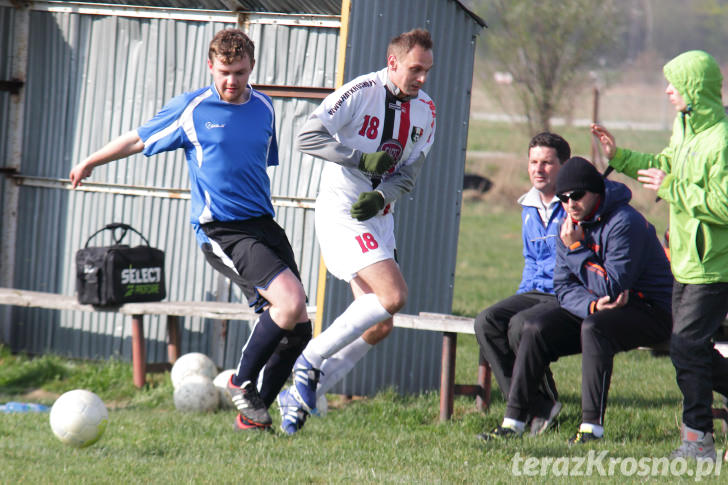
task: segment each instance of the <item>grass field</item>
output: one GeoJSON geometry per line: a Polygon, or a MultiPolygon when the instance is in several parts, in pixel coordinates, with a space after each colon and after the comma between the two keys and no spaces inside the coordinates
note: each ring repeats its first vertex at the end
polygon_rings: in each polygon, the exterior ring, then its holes
{"type": "MultiPolygon", "coordinates": [[[[124,483],[445,483],[581,483],[586,477],[569,476],[564,463],[572,463],[571,473],[587,471],[574,469],[578,459],[605,455],[585,481],[618,484],[681,480],[668,470],[632,468],[633,462],[666,456],[678,443],[680,396],[669,359],[652,357],[648,351],[635,351],[617,356],[607,417],[607,437],[600,443],[574,449],[565,444],[580,422],[580,360],[578,355],[561,359],[552,366],[565,407],[557,428],[543,437],[487,445],[475,439],[475,434],[499,424],[505,406],[497,387],[489,413],[476,412],[472,398],[456,397],[453,420],[444,424],[438,421],[439,397],[436,391],[417,396],[402,396],[389,389],[372,398],[347,402],[331,395],[332,409],[326,419],[311,418],[304,430],[294,437],[266,434],[232,432],[232,412],[196,416],[175,412],[168,373],[152,375],[148,387],[139,392],[132,385],[130,364],[117,362],[81,363],[50,356],[27,360],[0,347],[0,402],[19,400],[51,404],[59,392],[80,387],[95,390],[110,408],[110,424],[100,442],[84,450],[71,449],[58,442],[50,431],[47,414],[0,414],[0,483],[124,483]],[[535,464],[536,476],[524,476],[523,460],[530,458],[535,464]],[[609,475],[609,459],[614,467],[609,475]]],[[[520,276],[519,217],[515,208],[494,206],[477,199],[464,204],[457,274],[455,289],[456,312],[468,315],[512,292],[520,276]],[[487,253],[483,247],[499,248],[487,253]]],[[[457,382],[474,382],[478,348],[473,337],[459,337],[457,382]]],[[[682,471],[682,481],[695,481],[695,464],[682,471]]],[[[718,448],[726,448],[726,436],[717,433],[718,448]]],[[[721,483],[721,477],[702,478],[703,483],[721,483]]],[[[280,421],[273,409],[274,423],[280,421]]]]}

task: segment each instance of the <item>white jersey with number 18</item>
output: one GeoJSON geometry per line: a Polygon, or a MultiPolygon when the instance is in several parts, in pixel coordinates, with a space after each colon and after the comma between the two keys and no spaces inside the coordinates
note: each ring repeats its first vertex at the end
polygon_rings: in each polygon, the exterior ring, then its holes
{"type": "MultiPolygon", "coordinates": [[[[336,139],[345,146],[369,153],[386,150],[397,160],[397,164],[381,177],[382,190],[386,191],[386,181],[397,177],[400,169],[427,155],[434,140],[436,112],[435,104],[425,92],[420,90],[418,96],[404,102],[392,95],[386,87],[387,68],[354,79],[329,95],[313,113],[336,139]]],[[[329,192],[341,201],[355,202],[361,192],[371,191],[380,181],[356,168],[350,168],[334,163],[325,163],[319,193],[329,192]]]]}

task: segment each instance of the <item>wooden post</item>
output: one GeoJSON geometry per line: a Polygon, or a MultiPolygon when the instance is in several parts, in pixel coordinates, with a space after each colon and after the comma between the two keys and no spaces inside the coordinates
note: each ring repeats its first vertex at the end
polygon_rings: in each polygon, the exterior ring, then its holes
{"type": "Polygon", "coordinates": [[[476,408],[481,411],[485,411],[489,408],[491,389],[491,369],[488,362],[481,355],[480,357],[478,371],[478,384],[482,390],[482,396],[479,394],[476,398],[476,408]]]}
{"type": "Polygon", "coordinates": [[[180,340],[179,317],[175,315],[167,315],[167,341],[168,361],[173,365],[180,356],[180,340]]]}
{"type": "Polygon", "coordinates": [[[440,421],[444,421],[449,420],[453,412],[454,385],[455,373],[455,363],[457,339],[457,334],[453,332],[443,332],[443,343],[442,348],[441,371],[440,400],[440,421]]]}
{"type": "Polygon", "coordinates": [[[143,325],[143,315],[140,314],[136,315],[132,315],[132,349],[133,371],[133,380],[136,387],[140,388],[145,385],[146,364],[145,341],[143,325]]]}
{"type": "MultiPolygon", "coordinates": [[[[591,137],[591,160],[594,165],[602,170],[605,168],[602,163],[599,140],[593,135],[591,137]]],[[[600,95],[598,86],[595,84],[593,87],[593,95],[592,118],[592,123],[599,123],[599,95],[600,95]]]]}

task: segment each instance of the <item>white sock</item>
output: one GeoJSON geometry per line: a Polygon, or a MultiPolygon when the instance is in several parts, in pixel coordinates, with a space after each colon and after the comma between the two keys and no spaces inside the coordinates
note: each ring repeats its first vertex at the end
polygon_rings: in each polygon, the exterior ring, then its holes
{"type": "Polygon", "coordinates": [[[381,304],[376,294],[370,293],[356,298],[350,305],[327,329],[310,341],[302,354],[314,367],[320,369],[324,360],[330,357],[360,336],[373,325],[392,316],[381,304]]]}
{"type": "Polygon", "coordinates": [[[513,429],[519,433],[524,433],[526,423],[522,421],[517,420],[510,418],[504,417],[501,427],[513,429]]]}
{"type": "Polygon", "coordinates": [[[598,425],[590,423],[581,423],[579,431],[586,432],[591,432],[595,437],[599,438],[603,437],[604,431],[603,426],[598,425]]]}
{"type": "Polygon", "coordinates": [[[321,374],[317,389],[317,396],[319,397],[325,394],[349,372],[366,354],[373,346],[368,344],[361,336],[329,358],[323,361],[321,368],[321,374]]]}

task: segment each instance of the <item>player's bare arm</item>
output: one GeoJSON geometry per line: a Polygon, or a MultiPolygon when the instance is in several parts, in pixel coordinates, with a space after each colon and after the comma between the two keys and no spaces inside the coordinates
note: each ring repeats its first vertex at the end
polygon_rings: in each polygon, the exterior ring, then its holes
{"type": "Polygon", "coordinates": [[[116,160],[127,157],[140,152],[144,149],[144,144],[135,130],[133,130],[116,138],[75,166],[70,172],[69,176],[73,189],[80,185],[82,180],[90,176],[95,167],[116,160]]]}

